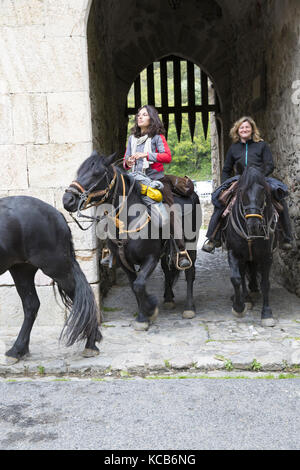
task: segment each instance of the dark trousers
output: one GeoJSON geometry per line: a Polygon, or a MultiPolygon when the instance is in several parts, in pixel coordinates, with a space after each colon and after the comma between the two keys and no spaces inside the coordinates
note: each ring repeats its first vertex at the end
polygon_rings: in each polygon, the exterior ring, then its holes
{"type": "MultiPolygon", "coordinates": [[[[178,238],[175,239],[175,235],[176,227],[181,230],[182,223],[181,216],[175,211],[170,211],[170,233],[172,236],[176,241],[178,247],[180,251],[185,251],[185,246],[184,237],[178,238]]],[[[172,186],[170,182],[167,178],[164,177],[159,180],[165,185],[161,192],[163,196],[163,200],[170,208],[174,203],[174,199],[172,191],[172,186]]]]}

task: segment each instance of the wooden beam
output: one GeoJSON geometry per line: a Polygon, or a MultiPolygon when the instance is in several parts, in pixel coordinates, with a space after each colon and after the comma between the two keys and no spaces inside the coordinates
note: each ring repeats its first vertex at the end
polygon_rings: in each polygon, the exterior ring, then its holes
{"type": "MultiPolygon", "coordinates": [[[[160,77],[161,99],[161,108],[163,109],[167,109],[168,107],[168,87],[167,66],[167,60],[165,59],[161,59],[160,62],[160,77]]],[[[169,124],[169,116],[168,112],[161,112],[162,116],[162,120],[166,131],[166,137],[167,139],[169,124]]]]}
{"type": "Polygon", "coordinates": [[[174,57],[173,62],[173,69],[174,89],[175,119],[175,124],[178,140],[180,142],[182,123],[182,104],[181,83],[181,79],[180,60],[178,57],[174,57]]]}
{"type": "Polygon", "coordinates": [[[209,108],[208,101],[208,78],[206,74],[201,70],[201,104],[203,109],[202,110],[202,123],[205,139],[207,139],[208,125],[209,119],[209,115],[208,106],[209,108]]]}
{"type": "Polygon", "coordinates": [[[188,121],[191,138],[192,142],[194,138],[195,125],[196,121],[195,102],[195,82],[194,65],[191,61],[187,61],[187,79],[188,101],[188,105],[191,110],[188,113],[188,121]]]}
{"type": "Polygon", "coordinates": [[[147,104],[155,106],[155,100],[154,81],[154,69],[153,64],[150,64],[147,68],[147,92],[148,102],[147,104]]]}

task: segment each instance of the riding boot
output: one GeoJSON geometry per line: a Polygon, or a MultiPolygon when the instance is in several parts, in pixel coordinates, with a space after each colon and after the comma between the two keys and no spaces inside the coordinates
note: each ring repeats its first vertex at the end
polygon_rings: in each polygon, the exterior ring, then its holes
{"type": "Polygon", "coordinates": [[[281,226],[283,233],[283,238],[281,242],[280,243],[280,248],[284,250],[289,250],[293,248],[292,244],[293,238],[290,219],[286,202],[283,198],[280,202],[281,206],[282,204],[283,209],[279,214],[279,222],[281,226]]]}
{"type": "Polygon", "coordinates": [[[214,207],[214,211],[211,217],[206,235],[208,239],[205,242],[202,247],[202,250],[209,253],[213,253],[215,249],[216,248],[221,246],[221,241],[220,222],[221,216],[224,210],[224,208],[219,209],[221,208],[214,207]]]}
{"type": "Polygon", "coordinates": [[[171,211],[170,214],[170,233],[174,240],[177,246],[179,251],[176,258],[175,264],[177,269],[182,270],[188,269],[192,266],[192,262],[188,253],[185,247],[185,242],[183,236],[179,237],[177,233],[176,235],[175,227],[181,227],[181,221],[179,216],[177,212],[171,211]]]}

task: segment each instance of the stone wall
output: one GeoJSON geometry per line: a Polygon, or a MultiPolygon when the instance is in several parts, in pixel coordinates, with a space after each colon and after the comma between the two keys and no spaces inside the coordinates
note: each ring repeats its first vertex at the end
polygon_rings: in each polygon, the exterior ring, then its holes
{"type": "Polygon", "coordinates": [[[263,137],[270,145],[273,155],[276,168],[273,175],[286,183],[291,191],[288,199],[289,211],[295,236],[295,247],[293,251],[288,253],[278,250],[275,256],[274,270],[285,286],[300,295],[300,213],[299,209],[300,193],[300,99],[296,89],[300,76],[300,42],[299,38],[300,10],[299,0],[269,0],[254,4],[248,15],[244,16],[236,27],[235,32],[237,40],[234,64],[232,68],[232,105],[231,121],[248,114],[253,116],[262,132],[263,137]],[[261,94],[258,87],[260,79],[262,86],[261,94]]]}
{"type": "MultiPolygon", "coordinates": [[[[28,195],[38,197],[63,212],[69,223],[73,234],[77,258],[98,298],[98,241],[93,231],[81,232],[62,207],[62,195],[64,190],[74,178],[75,171],[85,158],[90,155],[92,148],[92,138],[86,34],[86,18],[90,2],[86,0],[1,0],[0,5],[0,161],[1,170],[0,196],[19,195],[28,195]]],[[[21,302],[16,293],[9,272],[0,277],[0,325],[20,324],[22,316],[21,302]]],[[[39,271],[36,278],[41,304],[41,311],[37,321],[47,324],[63,322],[64,316],[56,305],[52,291],[51,280],[39,271]]]]}

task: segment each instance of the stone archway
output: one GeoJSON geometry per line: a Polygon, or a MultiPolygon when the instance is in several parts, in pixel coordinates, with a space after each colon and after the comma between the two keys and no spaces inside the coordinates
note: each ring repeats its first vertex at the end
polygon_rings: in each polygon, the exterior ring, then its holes
{"type": "MultiPolygon", "coordinates": [[[[183,16],[183,2],[179,2],[176,10],[171,9],[169,1],[147,0],[126,0],[121,2],[92,2],[87,27],[91,101],[94,145],[107,152],[118,149],[122,155],[126,136],[126,119],[124,115],[124,107],[129,89],[139,72],[158,58],[171,54],[182,56],[199,65],[214,82],[220,99],[221,111],[217,121],[223,138],[219,155],[224,155],[230,143],[228,133],[233,121],[244,114],[251,114],[257,121],[265,139],[270,143],[276,165],[276,176],[284,180],[293,189],[289,201],[292,220],[296,235],[300,236],[300,221],[298,205],[300,188],[299,181],[300,166],[297,157],[297,129],[299,105],[292,103],[293,83],[299,78],[296,74],[299,66],[299,39],[298,25],[300,14],[300,6],[297,0],[240,1],[234,0],[195,0],[185,3],[183,16]]],[[[300,294],[300,286],[295,274],[300,272],[300,259],[295,255],[278,252],[276,265],[285,284],[300,294]]]]}

